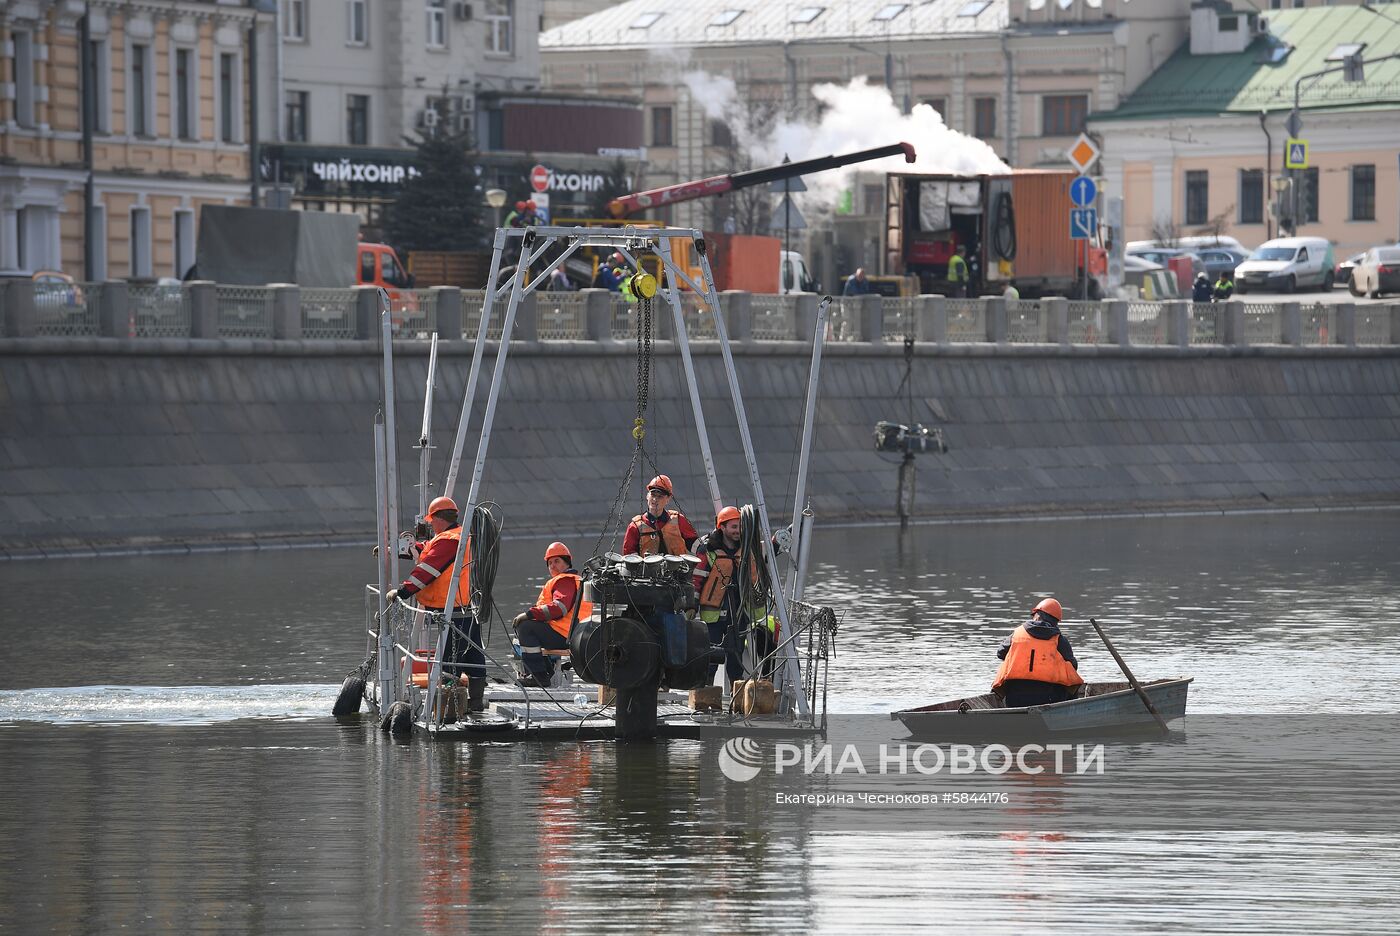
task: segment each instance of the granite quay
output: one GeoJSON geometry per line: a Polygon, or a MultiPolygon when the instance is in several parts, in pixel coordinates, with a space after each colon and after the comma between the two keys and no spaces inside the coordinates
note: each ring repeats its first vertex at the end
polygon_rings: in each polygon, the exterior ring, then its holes
{"type": "MultiPolygon", "coordinates": [[[[874,449],[873,428],[880,419],[942,427],[951,450],[919,456],[915,522],[1251,510],[1368,508],[1400,505],[1400,306],[1035,302],[864,297],[832,306],[809,488],[821,524],[894,520],[898,466],[874,449]]],[[[372,419],[380,400],[376,290],[224,289],[198,283],[179,289],[84,285],[72,308],[38,301],[24,281],[6,290],[0,356],[0,557],[369,542],[373,535],[372,419]]],[[[508,535],[594,533],[606,517],[630,455],[637,380],[632,310],[603,291],[536,296],[517,323],[482,493],[503,506],[508,535]]],[[[727,294],[722,299],[774,521],[787,516],[818,297],[727,294]]],[[[402,295],[394,309],[400,468],[411,458],[422,407],[431,333],[440,334],[432,478],[443,477],[479,319],[480,295],[436,288],[402,295]]],[[[676,483],[679,504],[704,525],[708,498],[678,353],[663,314],[652,379],[648,445],[676,483]]],[[[751,500],[718,345],[694,296],[684,306],[702,400],[726,497],[751,500]]],[[[416,504],[415,471],[403,470],[402,504],[416,504]]]]}

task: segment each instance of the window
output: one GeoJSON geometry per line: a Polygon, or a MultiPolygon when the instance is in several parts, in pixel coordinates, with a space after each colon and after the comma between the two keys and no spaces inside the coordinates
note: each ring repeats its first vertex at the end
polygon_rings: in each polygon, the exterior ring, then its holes
{"type": "Polygon", "coordinates": [[[177,209],[174,214],[174,264],[172,276],[182,279],[195,262],[195,216],[193,211],[188,209],[177,209]]]}
{"type": "Polygon", "coordinates": [[[981,139],[988,139],[996,136],[996,108],[997,100],[993,97],[979,97],[974,100],[974,135],[981,139]]]}
{"type": "Polygon", "coordinates": [[[130,276],[136,278],[149,278],[151,274],[151,237],[150,210],[145,207],[133,207],[130,212],[129,249],[130,264],[129,268],[130,276]]]}
{"type": "Polygon", "coordinates": [[[908,4],[902,3],[891,3],[883,6],[876,12],[872,18],[877,21],[890,21],[897,17],[907,8],[908,4]]]}
{"type": "Polygon", "coordinates": [[[12,33],[13,53],[13,72],[15,87],[15,121],[22,127],[33,127],[35,123],[34,105],[35,101],[33,34],[25,30],[12,33]]]}
{"type": "Polygon", "coordinates": [[[1303,170],[1299,180],[1300,187],[1299,196],[1299,211],[1302,221],[1316,223],[1319,219],[1319,170],[1314,167],[1303,170]]]}
{"type": "Polygon", "coordinates": [[[1295,258],[1297,262],[1305,262],[1310,258],[1306,247],[1300,247],[1295,258]]]}
{"type": "Polygon", "coordinates": [[[651,145],[669,147],[673,145],[672,111],[671,106],[659,106],[651,108],[652,127],[651,145]]]}
{"type": "Polygon", "coordinates": [[[1221,16],[1218,20],[1218,30],[1221,32],[1239,32],[1239,16],[1221,16]]]}
{"type": "Polygon", "coordinates": [[[1375,220],[1375,164],[1351,166],[1351,220],[1375,220]]]}
{"type": "Polygon", "coordinates": [[[936,111],[946,124],[947,103],[945,98],[928,98],[922,102],[936,111]]]}
{"type": "Polygon", "coordinates": [[[133,44],[130,48],[131,56],[130,69],[131,77],[127,97],[128,119],[128,131],[133,136],[149,136],[153,134],[151,106],[151,49],[149,45],[133,44]]]}
{"type": "Polygon", "coordinates": [[[359,279],[361,283],[372,283],[376,282],[375,266],[375,253],[371,250],[362,250],[360,253],[360,270],[359,279]]]}
{"type": "Polygon", "coordinates": [[[885,188],[884,184],[862,184],[862,198],[865,214],[874,215],[880,214],[885,206],[885,188]]]}
{"type": "Polygon", "coordinates": [[[348,95],[347,100],[347,125],[346,136],[348,144],[359,145],[368,145],[368,125],[369,97],[365,95],[348,95]]]}
{"type": "Polygon", "coordinates": [[[197,92],[192,60],[193,56],[189,49],[176,49],[175,54],[175,70],[174,135],[180,139],[187,140],[194,138],[195,122],[194,109],[197,92]]]}
{"type": "Polygon", "coordinates": [[[821,15],[825,8],[820,6],[806,6],[800,8],[793,13],[791,17],[790,22],[794,24],[808,24],[812,22],[821,15]]]}
{"type": "Polygon", "coordinates": [[[1247,169],[1239,171],[1238,220],[1240,224],[1257,224],[1263,221],[1264,182],[1262,170],[1247,169]]]}
{"type": "Polygon", "coordinates": [[[283,0],[282,10],[283,22],[283,37],[291,41],[302,42],[306,41],[307,29],[307,0],[283,0]]]}
{"type": "Polygon", "coordinates": [[[429,48],[441,49],[446,47],[446,19],[445,0],[428,0],[426,15],[426,41],[429,48]]]}
{"type": "Polygon", "coordinates": [[[724,27],[730,25],[743,14],[744,10],[726,9],[719,12],[707,25],[710,27],[724,27]]]}
{"type": "Polygon", "coordinates": [[[645,12],[630,24],[629,28],[643,30],[648,29],[658,21],[664,14],[660,12],[645,12]]]}
{"type": "Polygon", "coordinates": [[[398,285],[402,280],[399,270],[395,262],[393,254],[385,252],[381,255],[380,262],[383,280],[390,285],[398,285]]]}
{"type": "Polygon", "coordinates": [[[1199,225],[1207,223],[1208,213],[1208,172],[1204,170],[1192,170],[1185,173],[1185,192],[1186,196],[1185,215],[1185,223],[1189,225],[1199,225]]]}
{"type": "Polygon", "coordinates": [[[511,54],[513,50],[512,36],[513,14],[513,0],[486,0],[484,9],[483,18],[486,28],[486,48],[488,52],[505,55],[511,54]]]}
{"type": "Polygon", "coordinates": [[[285,139],[290,142],[303,142],[307,140],[308,125],[309,91],[287,91],[285,102],[285,139]]]}
{"type": "Polygon", "coordinates": [[[723,120],[710,120],[710,127],[711,145],[716,147],[729,148],[734,145],[733,135],[729,127],[723,120]]]}
{"type": "Polygon", "coordinates": [[[367,44],[367,0],[346,0],[347,22],[347,34],[346,41],[348,45],[363,46],[367,44]]]}
{"type": "Polygon", "coordinates": [[[106,39],[89,40],[88,54],[89,58],[88,68],[92,83],[93,133],[104,134],[110,132],[110,65],[109,46],[106,39]]]}
{"type": "Polygon", "coordinates": [[[1067,136],[1079,134],[1085,130],[1088,106],[1088,95],[1047,95],[1042,100],[1042,136],[1067,136]]]}
{"type": "Polygon", "coordinates": [[[974,0],[974,2],[966,2],[960,9],[957,16],[974,18],[981,14],[990,4],[990,0],[974,0]]]}
{"type": "Polygon", "coordinates": [[[219,139],[224,142],[236,142],[237,110],[236,98],[237,92],[237,60],[235,55],[228,53],[221,53],[219,57],[219,112],[220,124],[219,139]]]}

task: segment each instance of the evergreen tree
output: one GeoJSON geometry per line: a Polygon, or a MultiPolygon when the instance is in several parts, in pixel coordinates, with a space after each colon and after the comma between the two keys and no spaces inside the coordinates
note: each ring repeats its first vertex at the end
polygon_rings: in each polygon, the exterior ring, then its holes
{"type": "Polygon", "coordinates": [[[590,198],[587,217],[599,219],[611,218],[607,204],[613,199],[633,192],[628,180],[627,168],[620,156],[604,172],[603,184],[590,198]]]}
{"type": "Polygon", "coordinates": [[[388,241],[400,250],[463,250],[482,246],[489,241],[483,219],[483,196],[473,164],[474,151],[470,137],[462,133],[450,133],[440,127],[422,133],[413,141],[417,149],[412,165],[418,174],[407,180],[386,212],[385,228],[388,241]]]}

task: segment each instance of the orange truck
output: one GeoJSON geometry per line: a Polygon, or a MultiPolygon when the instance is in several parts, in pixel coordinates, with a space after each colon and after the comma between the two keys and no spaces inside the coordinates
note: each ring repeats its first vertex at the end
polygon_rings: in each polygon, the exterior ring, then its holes
{"type": "Polygon", "coordinates": [[[1100,245],[1070,238],[1071,183],[1076,176],[1074,172],[1014,169],[1006,173],[976,175],[891,173],[887,178],[887,209],[884,236],[885,274],[918,277],[922,293],[944,293],[948,289],[947,264],[958,246],[964,247],[972,275],[974,293],[999,295],[1007,285],[1014,285],[1023,298],[1060,295],[1078,299],[1087,291],[1090,298],[1101,298],[1107,255],[1100,245]]]}

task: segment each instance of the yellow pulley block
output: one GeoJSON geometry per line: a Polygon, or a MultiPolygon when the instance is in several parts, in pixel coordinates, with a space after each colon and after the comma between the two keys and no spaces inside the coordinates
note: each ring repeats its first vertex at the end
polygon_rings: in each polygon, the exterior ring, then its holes
{"type": "Polygon", "coordinates": [[[643,271],[632,275],[630,282],[631,292],[639,298],[653,299],[657,292],[657,282],[655,277],[647,272],[643,271]]]}
{"type": "Polygon", "coordinates": [[[639,418],[634,421],[634,428],[632,431],[632,436],[636,442],[641,443],[645,435],[645,421],[639,418]]]}

